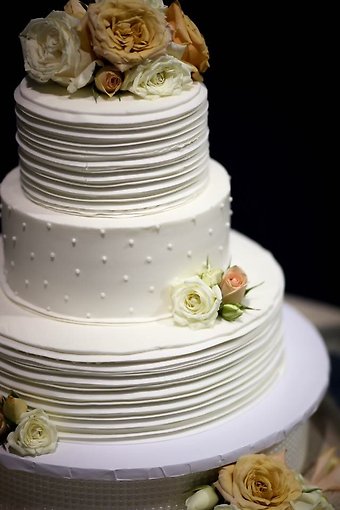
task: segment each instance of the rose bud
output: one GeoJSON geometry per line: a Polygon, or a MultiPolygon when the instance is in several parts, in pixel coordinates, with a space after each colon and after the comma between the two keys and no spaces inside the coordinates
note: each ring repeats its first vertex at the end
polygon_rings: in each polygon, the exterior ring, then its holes
{"type": "Polygon", "coordinates": [[[243,309],[242,305],[229,303],[230,304],[225,304],[221,306],[219,313],[222,317],[225,320],[229,321],[233,321],[239,318],[243,313],[243,309]]]}
{"type": "Polygon", "coordinates": [[[25,401],[17,397],[10,395],[5,399],[3,406],[3,412],[6,418],[14,423],[18,424],[23,413],[27,412],[27,405],[25,401]]]}
{"type": "Polygon", "coordinates": [[[96,88],[101,92],[105,92],[110,98],[121,88],[122,82],[122,74],[111,66],[103,66],[96,74],[95,78],[95,82],[96,88]]]}
{"type": "Polygon", "coordinates": [[[234,265],[229,268],[224,275],[220,284],[222,295],[222,300],[223,304],[234,303],[241,303],[242,300],[245,294],[248,281],[246,273],[238,266],[234,265]]]}

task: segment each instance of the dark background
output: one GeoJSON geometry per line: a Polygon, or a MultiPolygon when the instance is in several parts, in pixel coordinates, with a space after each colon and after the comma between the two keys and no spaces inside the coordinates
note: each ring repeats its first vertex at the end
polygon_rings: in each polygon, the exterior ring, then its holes
{"type": "MultiPolygon", "coordinates": [[[[284,269],[287,292],[338,306],[340,302],[339,252],[337,248],[340,230],[339,195],[337,180],[338,158],[335,149],[335,138],[337,118],[334,114],[336,99],[336,72],[338,65],[335,22],[337,16],[329,4],[304,7],[286,3],[276,4],[264,2],[241,2],[228,4],[222,1],[197,4],[196,0],[181,0],[182,8],[197,25],[204,36],[210,52],[210,69],[205,73],[204,80],[209,92],[210,149],[212,157],[224,165],[231,176],[233,203],[232,226],[257,241],[272,252],[284,269]]],[[[5,6],[2,20],[9,20],[8,35],[3,41],[2,61],[3,147],[2,177],[17,164],[13,91],[24,75],[22,54],[18,35],[31,18],[44,17],[53,9],[62,10],[65,1],[36,1],[5,6]]]]}

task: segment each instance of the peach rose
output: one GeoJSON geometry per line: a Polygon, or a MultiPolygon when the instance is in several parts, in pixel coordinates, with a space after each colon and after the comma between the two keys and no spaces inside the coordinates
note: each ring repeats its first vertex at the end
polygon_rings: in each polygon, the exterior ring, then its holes
{"type": "Polygon", "coordinates": [[[6,418],[16,424],[19,423],[22,414],[26,412],[28,407],[26,403],[23,399],[10,395],[4,400],[3,407],[3,412],[6,418]]]}
{"type": "Polygon", "coordinates": [[[241,303],[242,300],[245,294],[248,281],[246,274],[239,266],[235,265],[230,267],[229,267],[223,276],[220,285],[221,290],[222,294],[222,304],[235,303],[241,303]]]}
{"type": "Polygon", "coordinates": [[[79,0],[69,0],[65,5],[64,7],[64,11],[70,15],[78,19],[82,19],[83,17],[86,13],[86,11],[82,5],[79,0]]]}
{"type": "Polygon", "coordinates": [[[143,0],[105,0],[90,4],[87,11],[87,19],[92,41],[93,50],[97,56],[107,60],[122,72],[147,60],[153,59],[166,53],[166,49],[171,39],[171,33],[162,10],[154,8],[143,0]]]}
{"type": "Polygon", "coordinates": [[[277,510],[291,510],[290,502],[297,500],[300,496],[302,492],[302,487],[296,477],[294,471],[290,470],[280,456],[260,454],[252,454],[240,457],[236,463],[223,467],[219,472],[218,480],[215,484],[216,488],[226,500],[241,510],[262,510],[266,509],[277,510]]]}
{"type": "Polygon", "coordinates": [[[95,76],[95,85],[98,90],[105,93],[111,98],[121,87],[122,83],[122,76],[120,72],[116,70],[111,66],[104,66],[98,70],[95,76]]]}
{"type": "Polygon", "coordinates": [[[176,44],[185,46],[184,52],[181,58],[184,62],[189,63],[197,70],[192,73],[192,78],[198,81],[202,81],[201,73],[203,73],[209,68],[209,52],[204,38],[198,28],[188,16],[183,13],[179,2],[176,0],[166,9],[166,18],[172,30],[172,41],[176,44]]]}

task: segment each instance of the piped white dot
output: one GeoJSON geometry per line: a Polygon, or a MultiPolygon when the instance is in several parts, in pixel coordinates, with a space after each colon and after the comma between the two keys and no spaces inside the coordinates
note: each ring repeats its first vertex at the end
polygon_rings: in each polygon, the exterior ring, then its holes
{"type": "Polygon", "coordinates": [[[48,286],[48,280],[44,280],[43,283],[44,288],[47,288],[48,286]]]}
{"type": "Polygon", "coordinates": [[[10,262],[10,266],[13,267],[15,267],[15,263],[12,259],[10,262]]]}
{"type": "Polygon", "coordinates": [[[12,242],[13,246],[15,246],[17,241],[17,237],[16,236],[12,236],[12,242]]]}
{"type": "Polygon", "coordinates": [[[133,307],[129,307],[129,313],[132,314],[134,313],[134,308],[133,307]]]}
{"type": "Polygon", "coordinates": [[[71,242],[73,247],[75,247],[77,243],[77,239],[76,238],[72,238],[71,242]]]}
{"type": "Polygon", "coordinates": [[[30,254],[30,260],[34,260],[35,258],[35,254],[36,253],[32,252],[30,254]]]}
{"type": "Polygon", "coordinates": [[[51,307],[49,306],[47,306],[46,309],[48,312],[51,311],[51,307]]]}
{"type": "Polygon", "coordinates": [[[151,256],[147,256],[146,259],[146,261],[149,265],[152,261],[152,257],[151,256]]]}
{"type": "Polygon", "coordinates": [[[104,254],[101,258],[102,262],[105,264],[107,261],[107,256],[105,255],[104,254]]]}
{"type": "Polygon", "coordinates": [[[87,312],[89,313],[86,313],[86,318],[89,319],[91,318],[91,313],[87,312]]]}
{"type": "Polygon", "coordinates": [[[209,236],[211,236],[212,235],[214,231],[213,228],[209,228],[208,231],[209,236]]]}
{"type": "Polygon", "coordinates": [[[150,286],[149,288],[149,292],[152,293],[154,293],[155,289],[155,287],[154,286],[150,286]]]}
{"type": "Polygon", "coordinates": [[[105,229],[100,229],[100,235],[103,239],[105,237],[106,233],[105,229]]]}
{"type": "Polygon", "coordinates": [[[192,251],[190,250],[188,250],[187,255],[188,258],[191,258],[192,256],[192,251]]]}
{"type": "Polygon", "coordinates": [[[219,251],[222,252],[224,251],[224,248],[221,244],[218,248],[219,251]]]}
{"type": "Polygon", "coordinates": [[[225,225],[226,228],[229,228],[230,226],[230,222],[226,222],[225,225]]]}
{"type": "Polygon", "coordinates": [[[53,252],[51,252],[50,255],[50,260],[53,261],[55,260],[56,256],[57,255],[53,252]]]}
{"type": "Polygon", "coordinates": [[[80,274],[80,269],[78,268],[76,268],[75,271],[76,276],[79,276],[80,274]]]}
{"type": "Polygon", "coordinates": [[[27,226],[26,222],[22,222],[22,230],[25,231],[27,226]]]}
{"type": "Polygon", "coordinates": [[[168,243],[167,245],[167,249],[168,251],[172,251],[173,249],[173,244],[172,243],[168,243]]]}
{"type": "Polygon", "coordinates": [[[105,292],[101,292],[100,294],[100,298],[103,299],[107,298],[106,297],[106,293],[105,292]]]}
{"type": "Polygon", "coordinates": [[[128,282],[129,281],[129,277],[126,273],[123,277],[124,282],[128,282]]]}
{"type": "Polygon", "coordinates": [[[25,285],[26,289],[29,285],[29,280],[27,279],[25,279],[25,283],[24,281],[25,285]]]}
{"type": "Polygon", "coordinates": [[[50,231],[52,227],[52,224],[49,222],[47,222],[46,225],[47,230],[50,231]]]}
{"type": "Polygon", "coordinates": [[[134,239],[130,238],[128,242],[129,246],[132,247],[134,246],[134,239]]]}
{"type": "Polygon", "coordinates": [[[7,239],[7,235],[5,234],[3,234],[3,240],[5,241],[7,239]]]}
{"type": "Polygon", "coordinates": [[[233,198],[231,195],[229,198],[229,199],[230,204],[233,200],[233,198]]]}
{"type": "Polygon", "coordinates": [[[225,204],[223,201],[220,205],[220,209],[222,210],[223,208],[224,210],[225,204]]]}
{"type": "Polygon", "coordinates": [[[64,297],[64,301],[67,303],[69,300],[69,295],[65,294],[64,297]]]}

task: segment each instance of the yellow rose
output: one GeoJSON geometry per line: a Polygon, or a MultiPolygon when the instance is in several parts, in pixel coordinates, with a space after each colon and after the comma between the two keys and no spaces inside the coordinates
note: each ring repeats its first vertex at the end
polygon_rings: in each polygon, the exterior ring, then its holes
{"type": "Polygon", "coordinates": [[[87,11],[87,20],[91,36],[93,49],[96,55],[107,60],[122,72],[147,60],[153,59],[165,53],[171,38],[170,30],[162,10],[154,8],[143,0],[105,0],[90,4],[87,11]]]}
{"type": "Polygon", "coordinates": [[[226,466],[219,471],[218,481],[214,484],[217,489],[226,500],[241,510],[291,510],[290,502],[297,500],[300,496],[302,492],[302,488],[294,472],[288,468],[282,458],[278,456],[261,454],[244,455],[238,459],[236,463],[226,466]]]}
{"type": "Polygon", "coordinates": [[[185,46],[184,52],[181,58],[184,62],[191,64],[197,70],[193,72],[192,77],[195,80],[202,81],[201,73],[204,73],[209,67],[209,52],[204,38],[198,28],[188,16],[183,13],[179,2],[176,0],[166,9],[166,14],[167,20],[172,30],[172,39],[174,43],[185,46]]]}
{"type": "Polygon", "coordinates": [[[23,413],[27,412],[27,404],[23,399],[19,398],[10,395],[4,400],[3,407],[3,412],[6,418],[14,423],[18,424],[23,413]]]}
{"type": "Polygon", "coordinates": [[[229,268],[225,273],[222,278],[220,285],[221,290],[222,294],[222,300],[223,304],[236,303],[241,303],[242,300],[245,294],[248,281],[246,273],[238,266],[234,265],[229,268]]]}
{"type": "Polygon", "coordinates": [[[86,13],[86,11],[82,5],[79,0],[70,0],[65,4],[64,9],[64,11],[75,18],[82,19],[83,17],[86,13]]]}
{"type": "Polygon", "coordinates": [[[95,78],[95,82],[96,88],[101,92],[105,92],[110,98],[121,88],[122,82],[122,76],[120,72],[116,70],[111,66],[104,66],[96,73],[95,78]]]}

